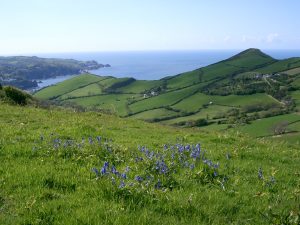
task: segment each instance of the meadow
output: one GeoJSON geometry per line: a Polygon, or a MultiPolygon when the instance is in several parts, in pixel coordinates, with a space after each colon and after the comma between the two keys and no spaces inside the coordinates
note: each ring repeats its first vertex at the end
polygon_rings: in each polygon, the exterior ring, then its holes
{"type": "Polygon", "coordinates": [[[115,116],[94,112],[76,112],[72,109],[64,109],[51,106],[47,109],[29,106],[14,106],[1,102],[0,107],[0,224],[185,224],[299,224],[300,212],[300,156],[299,145],[290,146],[282,142],[274,143],[266,139],[257,140],[244,136],[241,132],[229,131],[221,133],[194,128],[179,128],[147,123],[132,119],[121,119],[115,116]]]}

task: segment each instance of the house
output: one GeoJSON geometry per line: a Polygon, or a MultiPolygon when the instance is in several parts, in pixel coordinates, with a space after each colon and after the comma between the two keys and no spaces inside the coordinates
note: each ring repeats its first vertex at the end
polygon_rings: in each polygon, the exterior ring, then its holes
{"type": "Polygon", "coordinates": [[[151,91],[151,96],[156,96],[158,94],[154,91],[151,91]]]}

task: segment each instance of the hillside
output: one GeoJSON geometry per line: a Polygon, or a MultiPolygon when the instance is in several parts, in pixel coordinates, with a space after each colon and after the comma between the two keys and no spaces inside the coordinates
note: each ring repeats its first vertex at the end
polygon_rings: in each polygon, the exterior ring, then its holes
{"type": "Polygon", "coordinates": [[[0,57],[0,82],[4,85],[12,85],[23,89],[27,89],[37,87],[37,83],[35,80],[41,79],[45,79],[54,77],[58,76],[74,74],[79,74],[83,71],[101,68],[109,65],[100,64],[95,61],[81,61],[70,59],[41,58],[37,57],[17,56],[13,56],[9,57],[0,57]]]}
{"type": "Polygon", "coordinates": [[[268,118],[285,114],[284,119],[275,124],[271,123],[262,130],[263,136],[282,135],[278,139],[296,140],[300,130],[299,120],[300,116],[297,112],[299,105],[300,58],[294,58],[282,60],[276,60],[257,49],[248,49],[230,58],[208,66],[174,76],[170,76],[159,80],[150,81],[136,80],[132,78],[125,78],[103,77],[92,75],[83,75],[39,91],[34,95],[39,98],[53,100],[63,103],[70,103],[93,109],[99,109],[113,113],[123,117],[136,118],[152,122],[159,122],[170,125],[181,126],[201,126],[205,129],[215,129],[219,130],[230,129],[242,130],[250,134],[254,133],[248,131],[256,121],[264,120],[268,118]],[[288,122],[278,132],[277,126],[281,126],[282,122],[288,122]]]}
{"type": "Polygon", "coordinates": [[[300,162],[299,145],[291,147],[282,143],[273,143],[266,140],[256,141],[237,132],[229,131],[220,133],[204,131],[198,128],[173,128],[131,119],[121,119],[115,116],[93,112],[76,113],[71,110],[52,108],[48,110],[28,106],[24,107],[7,105],[0,101],[0,162],[0,224],[167,224],[299,224],[300,210],[299,206],[300,192],[299,166],[300,162]]]}

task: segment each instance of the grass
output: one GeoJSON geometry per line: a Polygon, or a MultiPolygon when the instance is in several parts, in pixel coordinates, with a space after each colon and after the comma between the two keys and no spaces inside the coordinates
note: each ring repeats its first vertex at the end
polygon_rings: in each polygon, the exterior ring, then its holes
{"type": "Polygon", "coordinates": [[[295,68],[300,66],[300,58],[291,58],[289,59],[281,60],[270,65],[257,70],[258,72],[265,73],[272,73],[281,72],[295,68]]]}
{"type": "Polygon", "coordinates": [[[291,69],[283,72],[289,75],[296,75],[300,74],[300,67],[296,67],[298,68],[291,69]]]}
{"type": "Polygon", "coordinates": [[[150,81],[142,80],[136,80],[136,81],[128,85],[117,89],[117,91],[119,91],[123,93],[134,93],[139,94],[145,92],[146,90],[150,90],[153,88],[161,86],[163,83],[163,81],[159,80],[150,81]]]}
{"type": "MultiPolygon", "coordinates": [[[[12,106],[0,103],[0,125],[1,129],[0,144],[0,224],[118,224],[299,224],[300,207],[299,170],[300,156],[299,146],[290,147],[281,142],[274,144],[266,140],[257,141],[246,137],[236,132],[228,133],[205,132],[200,129],[182,129],[128,119],[120,119],[116,117],[93,112],[80,113],[59,109],[46,110],[37,108],[12,106]],[[147,158],[136,146],[142,145],[166,157],[165,163],[171,168],[170,149],[164,150],[164,144],[176,144],[201,143],[201,149],[206,151],[206,157],[214,163],[219,162],[218,175],[213,177],[211,167],[201,161],[196,161],[195,169],[190,169],[176,161],[173,172],[168,175],[157,173],[151,169],[154,162],[147,158]],[[100,169],[105,161],[115,164],[118,170],[123,171],[127,165],[131,168],[124,189],[112,184],[110,174],[97,177],[91,170],[94,167],[100,169]],[[161,178],[163,187],[155,189],[152,183],[147,187],[144,182],[140,183],[135,180],[136,175],[142,176],[148,167],[153,175],[161,178]],[[263,179],[258,178],[258,168],[262,168],[263,179]],[[95,137],[101,135],[103,144],[98,143],[95,137]],[[137,156],[144,157],[144,161],[135,162],[137,156]],[[67,140],[74,140],[65,146],[67,140]],[[56,144],[60,141],[61,145],[56,144]],[[134,185],[130,186],[131,181],[134,185]]],[[[189,154],[184,154],[189,158],[189,154]]]]}
{"type": "Polygon", "coordinates": [[[273,130],[272,128],[277,124],[281,122],[286,122],[291,123],[300,120],[300,115],[299,115],[295,113],[293,114],[289,114],[271,117],[258,120],[252,122],[251,124],[239,127],[238,130],[243,132],[249,134],[254,137],[271,136],[274,134],[273,130]]]}
{"type": "Polygon", "coordinates": [[[182,89],[161,94],[157,96],[152,97],[136,102],[130,105],[130,108],[133,113],[136,113],[152,109],[168,106],[174,104],[180,100],[194,94],[201,87],[201,83],[200,85],[196,85],[182,89]]]}
{"type": "Polygon", "coordinates": [[[173,77],[170,77],[167,81],[167,85],[168,89],[174,90],[180,88],[190,86],[201,82],[201,78],[202,72],[201,70],[196,70],[184,73],[183,73],[173,77]]]}
{"type": "Polygon", "coordinates": [[[260,94],[246,95],[238,95],[218,96],[209,96],[209,101],[211,101],[216,104],[232,106],[239,107],[250,105],[263,104],[269,104],[273,103],[275,104],[279,104],[277,100],[276,100],[272,97],[268,95],[263,93],[258,93],[260,94]]]}
{"type": "Polygon", "coordinates": [[[297,88],[299,91],[300,87],[300,77],[298,77],[291,83],[293,87],[297,88]]]}
{"type": "Polygon", "coordinates": [[[97,83],[92,83],[94,84],[91,84],[81,88],[75,90],[67,93],[59,97],[60,100],[64,100],[70,98],[83,97],[93,95],[98,95],[103,93],[101,86],[97,83]]]}
{"type": "Polygon", "coordinates": [[[172,108],[182,111],[187,112],[196,112],[206,104],[208,104],[211,102],[214,104],[235,107],[241,107],[249,105],[263,104],[262,105],[274,103],[275,104],[279,104],[277,100],[268,95],[264,94],[242,95],[232,95],[224,96],[210,95],[206,95],[202,93],[197,93],[184,99],[175,105],[172,105],[172,108]]]}
{"type": "Polygon", "coordinates": [[[209,104],[210,101],[208,96],[202,93],[197,93],[184,99],[178,103],[174,105],[172,105],[172,109],[173,107],[174,109],[186,112],[195,112],[202,108],[204,104],[209,104]]]}
{"type": "Polygon", "coordinates": [[[274,62],[276,61],[271,57],[261,52],[260,50],[256,49],[249,49],[245,51],[238,54],[239,55],[234,56],[226,61],[226,63],[237,67],[244,68],[246,64],[248,70],[257,68],[258,67],[274,62]]]}
{"type": "Polygon", "coordinates": [[[221,62],[219,63],[210,65],[206,67],[202,68],[203,73],[202,77],[203,81],[207,81],[215,79],[224,78],[225,78],[233,74],[237,73],[243,69],[241,68],[236,67],[225,63],[226,62],[221,62]]]}
{"type": "Polygon", "coordinates": [[[194,121],[200,119],[211,119],[217,116],[221,116],[230,109],[232,108],[232,107],[216,105],[211,105],[206,108],[203,108],[198,112],[192,115],[180,117],[173,119],[167,120],[169,121],[164,121],[165,124],[173,124],[173,125],[178,123],[190,121],[194,121]]]}
{"type": "Polygon", "coordinates": [[[158,120],[165,119],[171,117],[177,116],[178,114],[179,113],[163,108],[158,108],[160,109],[155,109],[139,113],[132,116],[130,118],[136,119],[149,120],[155,120],[160,119],[158,120]]]}
{"type": "MultiPolygon", "coordinates": [[[[154,122],[164,120],[164,124],[174,124],[206,119],[210,122],[216,122],[213,118],[217,117],[224,120],[228,119],[226,111],[232,108],[239,108],[241,113],[256,110],[262,110],[257,113],[264,116],[269,113],[281,110],[283,112],[285,107],[284,103],[265,93],[260,93],[249,95],[231,95],[223,96],[220,94],[226,94],[231,93],[229,88],[233,88],[236,81],[238,83],[236,88],[241,88],[249,81],[243,80],[244,84],[239,84],[236,80],[242,78],[250,78],[253,88],[249,83],[249,92],[244,93],[253,93],[251,91],[258,91],[253,87],[257,85],[259,91],[265,91],[260,89],[260,85],[267,80],[251,80],[257,74],[276,73],[285,72],[294,76],[292,84],[283,84],[290,90],[296,90],[299,85],[297,75],[300,64],[300,58],[293,58],[282,60],[276,60],[256,49],[249,49],[230,58],[208,66],[174,76],[167,77],[160,80],[147,81],[128,78],[101,77],[90,75],[84,75],[42,90],[36,93],[36,96],[43,99],[54,99],[65,102],[71,102],[90,109],[100,109],[114,113],[122,117],[129,117],[141,119],[154,122]],[[145,98],[143,94],[147,92],[148,96],[151,90],[155,90],[158,95],[145,98]],[[207,95],[215,86],[220,95],[207,95]],[[205,108],[208,104],[209,108],[205,108]]],[[[257,138],[257,134],[266,135],[270,135],[264,128],[259,128],[256,134],[256,127],[260,125],[259,121],[254,121],[253,124],[241,129],[257,138]]],[[[297,91],[291,91],[290,93],[296,104],[296,110],[299,110],[299,102],[300,96],[297,91]]],[[[217,125],[207,126],[208,130],[218,130],[217,125]]],[[[230,123],[237,123],[232,116],[228,121],[230,123]]],[[[270,78],[269,84],[275,82],[270,78]]],[[[224,126],[220,124],[220,129],[223,130],[224,126]]],[[[269,90],[265,90],[270,93],[276,94],[269,90]]],[[[283,91],[286,88],[280,87],[283,91]]]]}
{"type": "Polygon", "coordinates": [[[294,91],[290,93],[292,97],[295,101],[296,105],[296,107],[298,110],[299,112],[300,108],[300,90],[296,91],[294,91]]]}
{"type": "Polygon", "coordinates": [[[88,85],[92,83],[94,83],[103,79],[105,79],[105,77],[95,76],[97,75],[84,74],[86,75],[80,75],[65,81],[41,90],[35,93],[34,96],[41,99],[53,99],[58,97],[62,95],[77,89],[88,85]]]}
{"type": "Polygon", "coordinates": [[[71,102],[83,107],[90,108],[106,109],[111,111],[111,112],[121,116],[125,116],[129,113],[128,110],[129,110],[127,106],[129,100],[131,100],[137,97],[137,98],[140,96],[136,96],[131,94],[112,94],[108,95],[102,95],[87,97],[83,97],[72,99],[67,100],[65,101],[71,102]]]}

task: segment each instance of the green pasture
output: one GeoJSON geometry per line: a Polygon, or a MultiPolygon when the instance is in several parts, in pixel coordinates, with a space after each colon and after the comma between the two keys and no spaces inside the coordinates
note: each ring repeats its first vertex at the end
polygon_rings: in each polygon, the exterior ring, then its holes
{"type": "Polygon", "coordinates": [[[135,224],[179,224],[183,225],[200,224],[218,225],[223,224],[253,224],[257,225],[274,224],[299,224],[300,210],[299,206],[300,194],[300,182],[299,175],[300,153],[299,145],[292,146],[264,139],[260,140],[246,137],[239,132],[233,131],[216,132],[199,129],[183,129],[147,123],[138,120],[124,119],[96,112],[87,112],[77,113],[71,110],[53,108],[49,110],[32,107],[10,106],[1,102],[0,107],[0,225],[25,224],[63,225],[76,224],[114,224],[118,225],[135,224]],[[188,149],[193,147],[200,143],[201,158],[192,158],[188,149]],[[167,166],[165,175],[157,169],[157,159],[161,163],[160,157],[165,157],[164,162],[167,166]],[[119,178],[111,172],[113,164],[120,173],[127,173],[126,178],[119,178]],[[144,151],[139,150],[137,146],[144,146],[155,155],[152,161],[144,151]],[[110,169],[103,174],[97,175],[95,169],[100,171],[106,161],[110,169]],[[181,155],[178,144],[183,144],[185,150],[181,155]],[[176,157],[172,159],[172,150],[176,157]]]}

